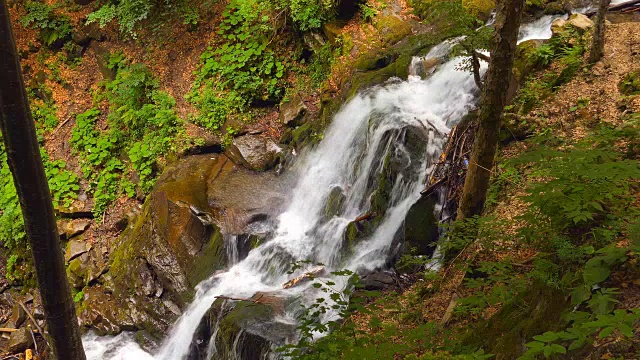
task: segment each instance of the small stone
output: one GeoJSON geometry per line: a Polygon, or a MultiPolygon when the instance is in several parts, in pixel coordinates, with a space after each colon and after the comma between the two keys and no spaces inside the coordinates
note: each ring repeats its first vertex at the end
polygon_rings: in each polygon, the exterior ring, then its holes
{"type": "Polygon", "coordinates": [[[91,224],[89,220],[77,219],[79,220],[62,220],[58,222],[58,230],[61,238],[67,239],[71,239],[83,233],[88,229],[91,224]]]}
{"type": "Polygon", "coordinates": [[[233,144],[227,152],[231,155],[240,155],[246,162],[245,166],[248,166],[251,170],[260,171],[270,170],[276,163],[277,159],[277,155],[282,149],[271,140],[257,135],[244,135],[233,140],[233,144]]]}
{"type": "Polygon", "coordinates": [[[85,242],[84,239],[73,239],[69,241],[65,254],[65,260],[68,262],[76,258],[81,255],[87,253],[91,249],[91,245],[85,242]]]}
{"type": "Polygon", "coordinates": [[[21,328],[16,331],[12,332],[7,346],[7,351],[10,353],[22,353],[33,345],[33,339],[29,331],[25,328],[21,328]]]}
{"type": "Polygon", "coordinates": [[[23,324],[26,319],[26,314],[23,308],[17,303],[16,302],[13,306],[12,312],[10,317],[8,321],[5,323],[5,327],[10,328],[18,328],[23,324]]]}
{"type": "Polygon", "coordinates": [[[584,31],[594,26],[594,22],[586,16],[583,14],[576,13],[578,14],[572,14],[567,23],[582,31],[584,31]]]}
{"type": "Polygon", "coordinates": [[[280,118],[281,122],[287,126],[291,127],[295,127],[300,125],[303,118],[307,111],[307,107],[299,95],[294,95],[291,100],[280,104],[280,118]]]}

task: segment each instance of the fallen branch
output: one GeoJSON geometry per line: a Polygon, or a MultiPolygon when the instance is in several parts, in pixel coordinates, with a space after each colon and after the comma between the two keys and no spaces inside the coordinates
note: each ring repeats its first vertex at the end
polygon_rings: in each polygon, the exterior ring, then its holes
{"type": "Polygon", "coordinates": [[[458,295],[454,293],[450,302],[441,321],[441,326],[445,326],[450,320],[453,314],[453,312],[457,303],[458,295]]]}
{"type": "MultiPolygon", "coordinates": [[[[636,7],[640,7],[640,0],[630,0],[632,1],[628,1],[618,4],[609,6],[608,11],[607,9],[608,12],[621,11],[627,12],[628,11],[633,11],[640,10],[636,7]]],[[[585,14],[586,16],[591,17],[596,15],[598,11],[590,11],[585,14]]]]}
{"type": "Polygon", "coordinates": [[[18,303],[23,309],[31,321],[33,325],[43,337],[44,339],[44,332],[40,326],[38,324],[35,318],[31,313],[21,301],[18,301],[18,303]]]}
{"type": "Polygon", "coordinates": [[[371,219],[373,215],[370,211],[369,213],[364,214],[358,217],[354,220],[355,223],[359,223],[359,222],[371,219]]]}
{"type": "Polygon", "coordinates": [[[258,304],[260,299],[262,298],[262,295],[260,295],[257,299],[237,298],[225,296],[219,295],[221,296],[215,296],[216,299],[221,299],[225,300],[238,301],[252,302],[253,303],[258,304]]]}
{"type": "Polygon", "coordinates": [[[19,329],[11,328],[0,328],[0,332],[9,332],[9,333],[17,331],[19,329]]]}
{"type": "Polygon", "coordinates": [[[429,186],[425,189],[421,191],[421,196],[429,196],[437,187],[445,182],[446,178],[447,177],[442,177],[444,178],[441,178],[434,183],[429,186]]]}

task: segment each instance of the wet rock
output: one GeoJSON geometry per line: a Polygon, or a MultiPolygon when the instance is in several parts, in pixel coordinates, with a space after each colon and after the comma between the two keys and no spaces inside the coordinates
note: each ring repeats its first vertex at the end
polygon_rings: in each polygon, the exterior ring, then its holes
{"type": "Polygon", "coordinates": [[[265,358],[273,346],[280,346],[294,339],[296,328],[294,324],[279,322],[277,318],[283,315],[285,310],[295,305],[291,299],[282,294],[272,293],[258,293],[252,297],[250,301],[242,301],[233,303],[220,299],[214,302],[209,312],[200,324],[193,346],[193,353],[206,354],[206,349],[216,327],[219,327],[215,337],[216,345],[216,352],[213,357],[222,359],[233,358],[244,360],[256,360],[265,358]]]}
{"type": "Polygon", "coordinates": [[[327,200],[325,211],[326,218],[328,219],[341,213],[343,209],[343,205],[346,197],[341,187],[335,186],[331,191],[327,200]]]}
{"type": "Polygon", "coordinates": [[[242,160],[238,161],[242,164],[246,164],[251,170],[260,171],[268,170],[274,167],[277,159],[277,155],[282,149],[269,139],[258,135],[245,135],[234,139],[229,153],[237,159],[239,154],[242,160]]]}
{"type": "Polygon", "coordinates": [[[58,221],[58,230],[61,238],[66,240],[71,239],[85,232],[89,227],[91,223],[90,221],[85,219],[81,219],[71,220],[66,219],[58,221]]]}
{"type": "Polygon", "coordinates": [[[65,253],[65,261],[69,262],[74,259],[81,255],[87,253],[91,249],[91,245],[86,242],[83,238],[77,238],[69,241],[65,253]]]}
{"type": "Polygon", "coordinates": [[[307,111],[307,107],[300,96],[298,94],[293,96],[289,101],[281,103],[280,106],[280,118],[281,122],[287,126],[291,127],[295,127],[301,125],[303,118],[307,111]]]}
{"type": "Polygon", "coordinates": [[[567,11],[563,2],[561,1],[554,1],[550,2],[545,5],[543,13],[546,15],[550,15],[565,14],[567,11]]]}
{"type": "Polygon", "coordinates": [[[409,210],[405,218],[404,224],[400,230],[402,234],[402,251],[405,253],[410,253],[414,255],[424,255],[431,256],[434,252],[436,243],[438,239],[438,224],[437,219],[434,213],[435,205],[435,198],[428,196],[419,199],[409,210]]]}
{"type": "Polygon", "coordinates": [[[33,339],[29,330],[23,327],[11,333],[7,347],[7,351],[10,353],[22,353],[33,345],[33,339]]]}
{"type": "MultiPolygon", "coordinates": [[[[275,174],[267,172],[257,173],[237,165],[224,155],[210,154],[187,157],[169,167],[159,179],[137,218],[129,224],[111,253],[108,272],[94,281],[95,285],[83,290],[88,295],[81,308],[83,324],[100,329],[100,333],[113,333],[127,329],[145,331],[160,338],[192,298],[195,285],[227,265],[226,235],[237,235],[239,256],[247,253],[255,240],[247,231],[260,231],[258,224],[269,223],[270,214],[277,212],[282,201],[285,186],[275,174]],[[97,287],[101,291],[86,291],[97,287]]],[[[90,276],[93,259],[84,273],[85,285],[90,276]]]]}
{"type": "Polygon", "coordinates": [[[428,58],[419,61],[416,65],[415,70],[415,75],[422,77],[420,78],[425,78],[432,74],[435,70],[437,65],[439,65],[441,61],[437,58],[428,58]]]}
{"type": "Polygon", "coordinates": [[[362,277],[362,285],[364,286],[365,290],[369,290],[373,291],[378,290],[385,290],[395,288],[397,288],[398,281],[397,280],[397,276],[394,272],[390,271],[378,271],[366,275],[362,277]]]}

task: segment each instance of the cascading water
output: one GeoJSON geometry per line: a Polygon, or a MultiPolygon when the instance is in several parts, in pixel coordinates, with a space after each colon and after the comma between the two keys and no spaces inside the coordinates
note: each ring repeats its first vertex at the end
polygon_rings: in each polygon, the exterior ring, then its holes
{"type": "MultiPolygon", "coordinates": [[[[196,330],[218,296],[249,298],[258,292],[280,294],[303,302],[313,301],[321,295],[307,283],[288,289],[282,289],[291,276],[286,272],[294,261],[303,260],[324,264],[328,271],[346,269],[356,272],[365,272],[384,267],[394,249],[394,239],[410,208],[419,198],[428,174],[441,153],[449,129],[475,106],[478,91],[471,74],[455,69],[462,59],[454,58],[445,62],[426,80],[411,75],[407,81],[393,79],[385,84],[360,93],[346,104],[334,118],[323,139],[316,147],[300,155],[293,170],[298,174],[298,180],[285,211],[278,217],[278,224],[273,236],[241,260],[228,248],[237,261],[228,271],[215,275],[199,284],[193,301],[174,325],[164,342],[154,355],[146,354],[125,334],[112,338],[102,338],[92,335],[86,336],[84,342],[88,359],[185,359],[189,354],[196,330]],[[388,160],[400,168],[391,186],[385,215],[371,234],[348,252],[343,236],[348,223],[370,210],[376,180],[387,165],[388,160]],[[334,192],[342,193],[341,207],[331,216],[327,216],[327,202],[334,192]],[[416,134],[424,145],[414,157],[408,139],[416,134]]],[[[433,48],[425,58],[446,56],[451,48],[451,40],[433,48]]],[[[215,340],[216,328],[207,349],[208,357],[218,358],[215,340]]],[[[288,313],[277,320],[293,323],[296,314],[288,313]]],[[[520,34],[531,34],[542,26],[548,27],[546,23],[529,25],[532,29],[520,34]]],[[[340,285],[340,279],[331,279],[340,285]]],[[[327,320],[336,314],[327,314],[327,320]]],[[[309,268],[298,271],[303,274],[309,268]]]]}

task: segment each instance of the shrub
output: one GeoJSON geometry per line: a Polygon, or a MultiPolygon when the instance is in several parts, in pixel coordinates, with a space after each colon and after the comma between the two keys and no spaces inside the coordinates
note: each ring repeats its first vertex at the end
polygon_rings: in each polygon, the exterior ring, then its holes
{"type": "Polygon", "coordinates": [[[620,92],[625,95],[640,95],[640,71],[636,71],[628,74],[623,77],[618,86],[620,92]]]}
{"type": "Polygon", "coordinates": [[[55,12],[56,7],[47,5],[46,3],[33,1],[28,1],[25,6],[27,14],[20,19],[23,26],[40,30],[38,36],[44,45],[52,47],[60,47],[66,42],[71,39],[72,33],[72,26],[68,17],[60,15],[55,12]]]}

